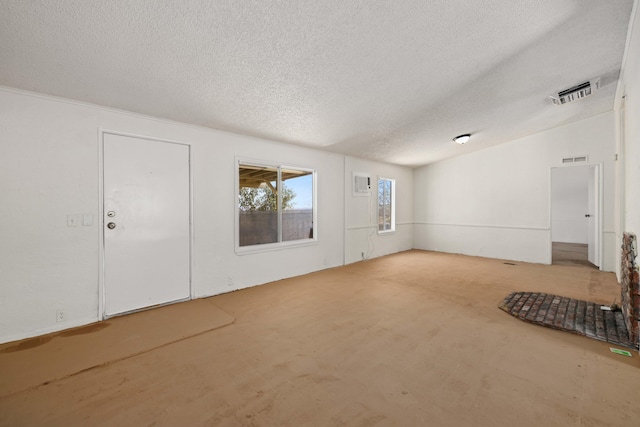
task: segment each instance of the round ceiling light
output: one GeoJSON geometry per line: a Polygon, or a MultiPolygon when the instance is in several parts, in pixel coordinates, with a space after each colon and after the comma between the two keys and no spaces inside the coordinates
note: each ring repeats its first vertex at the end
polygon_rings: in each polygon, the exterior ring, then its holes
{"type": "Polygon", "coordinates": [[[460,135],[453,138],[453,141],[459,144],[463,144],[467,143],[470,139],[471,135],[469,134],[462,134],[464,135],[460,135]]]}

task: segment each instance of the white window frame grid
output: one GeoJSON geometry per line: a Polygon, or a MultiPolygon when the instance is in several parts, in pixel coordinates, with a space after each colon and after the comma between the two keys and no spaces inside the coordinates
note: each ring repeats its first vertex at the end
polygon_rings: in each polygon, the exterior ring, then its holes
{"type": "MultiPolygon", "coordinates": [[[[294,247],[316,244],[318,240],[318,227],[317,214],[318,210],[317,201],[317,171],[311,168],[291,165],[277,162],[243,158],[236,158],[235,164],[234,191],[234,206],[235,252],[239,255],[278,250],[294,247]],[[278,242],[244,246],[240,246],[240,229],[239,218],[240,210],[238,204],[238,193],[240,186],[239,173],[241,165],[245,166],[268,167],[277,169],[278,189],[282,185],[281,176],[281,170],[292,169],[301,171],[310,172],[312,176],[312,211],[313,237],[310,238],[286,241],[282,241],[282,209],[278,209],[278,218],[277,222],[278,232],[278,242]]],[[[282,194],[278,190],[277,203],[280,208],[282,200],[282,194]]]]}
{"type": "Polygon", "coordinates": [[[396,228],[396,218],[395,220],[396,212],[396,180],[392,178],[388,178],[379,176],[377,180],[376,193],[376,228],[379,235],[385,234],[394,233],[396,228]],[[386,230],[379,230],[380,222],[380,208],[381,208],[379,191],[380,193],[380,183],[383,181],[390,182],[391,199],[390,202],[391,213],[390,218],[390,229],[386,230]]]}

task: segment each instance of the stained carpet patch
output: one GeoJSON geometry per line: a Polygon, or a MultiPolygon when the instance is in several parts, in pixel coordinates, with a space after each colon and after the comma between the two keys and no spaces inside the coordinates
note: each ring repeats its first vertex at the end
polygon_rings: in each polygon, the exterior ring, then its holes
{"type": "Polygon", "coordinates": [[[514,292],[507,296],[499,306],[500,309],[523,321],[559,330],[576,334],[630,348],[634,348],[629,336],[622,312],[618,311],[607,311],[600,308],[601,304],[559,296],[551,294],[530,292],[514,292]]]}
{"type": "Polygon", "coordinates": [[[199,299],[165,306],[110,319],[85,326],[11,343],[0,345],[0,397],[45,384],[88,370],[129,358],[184,339],[202,334],[233,323],[235,319],[215,305],[208,299],[199,299]],[[40,363],[44,359],[48,363],[40,363]]]}

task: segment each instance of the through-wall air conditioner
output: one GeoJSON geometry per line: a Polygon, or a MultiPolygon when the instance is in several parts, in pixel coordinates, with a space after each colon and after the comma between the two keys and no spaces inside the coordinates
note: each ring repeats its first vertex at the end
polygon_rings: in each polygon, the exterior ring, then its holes
{"type": "Polygon", "coordinates": [[[371,176],[365,173],[354,172],[352,181],[353,185],[353,196],[366,196],[370,195],[371,187],[371,176]]]}

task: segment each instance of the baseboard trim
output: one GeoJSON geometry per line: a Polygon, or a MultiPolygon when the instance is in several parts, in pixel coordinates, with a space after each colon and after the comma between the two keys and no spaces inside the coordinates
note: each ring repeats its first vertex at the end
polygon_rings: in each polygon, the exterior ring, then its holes
{"type": "Polygon", "coordinates": [[[0,337],[0,344],[2,344],[34,337],[65,330],[85,325],[99,321],[99,317],[95,317],[82,319],[57,323],[53,326],[51,326],[17,334],[13,334],[0,337]]]}

